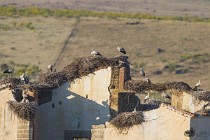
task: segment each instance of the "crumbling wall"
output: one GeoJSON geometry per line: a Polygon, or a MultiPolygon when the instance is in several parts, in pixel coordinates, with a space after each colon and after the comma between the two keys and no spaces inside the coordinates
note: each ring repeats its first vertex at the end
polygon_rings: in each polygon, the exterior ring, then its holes
{"type": "Polygon", "coordinates": [[[173,91],[172,94],[172,100],[171,105],[179,109],[182,109],[188,111],[192,113],[196,113],[195,112],[203,110],[204,105],[210,102],[206,100],[200,100],[198,97],[197,93],[192,94],[187,92],[183,92],[173,91]]]}
{"type": "Polygon", "coordinates": [[[13,96],[11,92],[7,87],[6,89],[0,90],[0,96],[1,94],[0,101],[0,140],[29,140],[32,138],[32,134],[30,133],[31,129],[30,128],[29,121],[26,121],[22,120],[15,115],[8,107],[7,101],[8,102],[9,100],[13,100],[13,96]]]}
{"type": "Polygon", "coordinates": [[[184,91],[183,96],[183,102],[182,109],[186,110],[190,112],[194,113],[198,111],[205,109],[203,108],[205,104],[209,103],[209,101],[203,100],[198,99],[195,94],[195,97],[193,94],[185,93],[184,91]]]}
{"type": "Polygon", "coordinates": [[[102,125],[93,125],[91,130],[91,134],[92,134],[91,140],[104,140],[104,134],[105,128],[105,124],[100,124],[102,125]]]}
{"type": "Polygon", "coordinates": [[[84,130],[87,132],[91,130],[92,125],[103,124],[110,119],[110,93],[108,89],[110,84],[111,74],[111,67],[107,67],[109,68],[102,69],[94,72],[94,74],[90,74],[86,76],[84,76],[69,83],[68,82],[62,85],[58,88],[53,90],[52,96],[52,100],[39,106],[37,113],[37,117],[35,121],[35,125],[34,129],[35,135],[35,140],[57,140],[70,139],[70,137],[67,138],[68,134],[74,131],[76,131],[84,137],[84,130]]]}
{"type": "Polygon", "coordinates": [[[160,140],[164,140],[168,139],[173,140],[188,140],[191,138],[184,136],[184,132],[190,128],[190,124],[191,116],[170,107],[161,105],[158,109],[155,109],[150,111],[146,111],[144,112],[145,120],[141,125],[136,125],[129,129],[130,130],[122,131],[122,132],[117,129],[112,125],[110,123],[106,123],[106,127],[104,131],[104,140],[109,140],[114,138],[116,140],[156,140],[156,139],[160,140]]]}

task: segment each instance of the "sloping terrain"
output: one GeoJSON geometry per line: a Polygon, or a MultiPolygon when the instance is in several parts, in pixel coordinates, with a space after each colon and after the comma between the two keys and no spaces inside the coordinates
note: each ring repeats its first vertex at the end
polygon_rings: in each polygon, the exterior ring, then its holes
{"type": "Polygon", "coordinates": [[[21,64],[37,65],[44,70],[49,64],[53,64],[55,60],[59,54],[63,45],[63,44],[76,20],[74,19],[65,19],[45,18],[37,17],[35,18],[4,18],[0,19],[0,59],[1,57],[0,63],[9,63],[14,64],[12,63],[21,64]]]}
{"type": "Polygon", "coordinates": [[[94,49],[100,52],[103,56],[110,57],[119,55],[116,49],[119,46],[125,48],[132,64],[132,73],[133,79],[141,79],[139,72],[141,67],[145,67],[146,76],[156,83],[170,81],[182,81],[188,83],[192,86],[200,79],[203,87],[208,89],[209,87],[210,52],[209,42],[210,32],[209,23],[201,22],[192,22],[156,20],[138,20],[134,22],[134,20],[120,20],[97,18],[81,18],[80,20],[73,18],[55,18],[31,17],[25,18],[21,17],[11,18],[2,17],[0,25],[0,62],[1,64],[5,63],[11,65],[19,66],[19,64],[30,65],[35,65],[45,70],[48,65],[56,63],[57,70],[61,70],[65,66],[71,63],[75,58],[90,56],[91,49],[94,49]],[[129,24],[133,22],[138,24],[133,25],[129,24]]]}
{"type": "Polygon", "coordinates": [[[84,10],[105,11],[126,12],[137,12],[148,13],[158,15],[173,15],[184,16],[186,15],[204,17],[210,17],[210,1],[208,0],[198,0],[200,1],[192,0],[157,0],[126,0],[92,0],[58,0],[60,1],[54,0],[44,0],[40,1],[28,0],[1,0],[0,5],[0,6],[4,6],[8,5],[13,6],[20,7],[35,6],[48,8],[53,9],[77,9],[84,10]]]}

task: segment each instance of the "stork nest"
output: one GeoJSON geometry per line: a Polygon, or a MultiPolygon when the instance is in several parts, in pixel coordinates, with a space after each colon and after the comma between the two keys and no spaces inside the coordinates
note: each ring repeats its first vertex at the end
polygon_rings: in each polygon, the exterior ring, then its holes
{"type": "Polygon", "coordinates": [[[180,91],[191,91],[192,89],[189,85],[183,82],[167,82],[162,84],[156,83],[158,84],[149,83],[145,81],[138,81],[130,80],[125,83],[125,89],[128,90],[132,90],[138,92],[149,91],[147,90],[159,91],[159,92],[171,89],[174,89],[180,91]]]}
{"type": "Polygon", "coordinates": [[[138,125],[145,121],[144,118],[144,116],[142,112],[140,111],[136,111],[138,112],[124,112],[120,114],[115,118],[110,121],[110,123],[120,131],[120,132],[129,130],[129,129],[135,125],[138,125]]]}
{"type": "Polygon", "coordinates": [[[62,84],[63,83],[67,82],[68,80],[65,74],[66,73],[60,72],[55,72],[51,73],[41,73],[39,76],[39,82],[43,85],[48,86],[46,85],[51,86],[58,86],[62,84]]]}
{"type": "Polygon", "coordinates": [[[15,101],[8,101],[7,104],[8,102],[8,106],[10,110],[20,118],[24,120],[28,120],[29,121],[34,119],[36,114],[36,111],[38,107],[38,104],[35,102],[23,102],[19,103],[15,101]]]}
{"type": "Polygon", "coordinates": [[[14,88],[21,84],[21,83],[20,79],[16,78],[7,78],[3,79],[0,79],[0,86],[1,86],[5,85],[10,84],[11,88],[14,88]]]}
{"type": "Polygon", "coordinates": [[[124,56],[121,56],[112,58],[98,57],[87,57],[75,59],[71,64],[66,66],[61,72],[45,73],[40,74],[39,78],[39,82],[42,84],[47,84],[51,85],[58,86],[68,81],[73,81],[78,78],[80,78],[89,74],[93,73],[97,70],[102,68],[106,68],[110,66],[112,67],[117,66],[119,66],[119,60],[124,61],[128,58],[122,57],[124,56]]]}
{"type": "Polygon", "coordinates": [[[200,100],[210,101],[210,91],[195,91],[194,94],[195,97],[200,100]]]}
{"type": "Polygon", "coordinates": [[[139,106],[139,110],[143,111],[147,111],[159,108],[162,102],[163,101],[157,100],[159,99],[150,98],[150,99],[145,102],[147,103],[141,104],[139,106]]]}

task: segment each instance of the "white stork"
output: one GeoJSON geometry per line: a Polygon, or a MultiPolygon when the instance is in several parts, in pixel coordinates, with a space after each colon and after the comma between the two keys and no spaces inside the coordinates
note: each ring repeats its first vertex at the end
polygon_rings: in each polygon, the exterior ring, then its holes
{"type": "Polygon", "coordinates": [[[171,98],[168,94],[164,93],[161,93],[161,97],[162,97],[166,100],[167,99],[171,100],[171,98]]]}
{"type": "Polygon", "coordinates": [[[51,72],[53,71],[53,65],[48,65],[47,69],[51,72]]]}
{"type": "Polygon", "coordinates": [[[15,70],[13,69],[8,68],[3,71],[4,74],[8,74],[8,77],[10,77],[12,73],[15,73],[15,70]]]}
{"type": "Polygon", "coordinates": [[[93,56],[101,56],[99,57],[103,56],[98,52],[92,49],[91,54],[93,56]]]}
{"type": "Polygon", "coordinates": [[[117,47],[118,52],[125,54],[126,54],[126,53],[125,49],[121,47],[117,47]]]}
{"type": "Polygon", "coordinates": [[[8,68],[3,71],[4,74],[9,74],[14,73],[16,72],[12,69],[8,68]]]}
{"type": "Polygon", "coordinates": [[[194,88],[193,89],[193,90],[197,90],[199,86],[200,88],[201,84],[200,79],[198,83],[197,82],[194,88]]]}
{"type": "Polygon", "coordinates": [[[27,78],[25,75],[25,73],[23,73],[20,77],[21,83],[24,84],[28,84],[29,82],[28,76],[27,78]]]}
{"type": "Polygon", "coordinates": [[[148,99],[149,101],[150,96],[148,91],[148,93],[147,97],[146,95],[144,99],[144,104],[148,99]]]}
{"type": "Polygon", "coordinates": [[[141,76],[145,77],[144,67],[142,67],[140,71],[141,76]]]}

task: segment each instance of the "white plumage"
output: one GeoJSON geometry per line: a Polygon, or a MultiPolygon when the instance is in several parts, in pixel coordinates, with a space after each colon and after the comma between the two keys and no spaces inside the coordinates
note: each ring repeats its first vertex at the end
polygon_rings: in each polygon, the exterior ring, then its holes
{"type": "Polygon", "coordinates": [[[200,88],[201,84],[200,79],[198,83],[197,82],[194,88],[192,89],[196,91],[196,89],[197,91],[199,86],[200,88]]]}
{"type": "Polygon", "coordinates": [[[48,67],[47,67],[50,72],[54,71],[53,70],[53,65],[48,65],[48,67]]]}
{"type": "Polygon", "coordinates": [[[22,84],[28,84],[29,82],[28,76],[27,78],[24,72],[19,78],[20,78],[22,84]]]}
{"type": "Polygon", "coordinates": [[[93,56],[100,56],[102,55],[98,52],[92,49],[91,54],[93,56]]]}
{"type": "Polygon", "coordinates": [[[147,96],[145,96],[144,101],[145,103],[148,99],[149,100],[150,97],[149,92],[147,96]]]}
{"type": "Polygon", "coordinates": [[[166,98],[164,99],[169,99],[170,101],[171,97],[167,94],[165,93],[161,93],[161,97],[166,98]]]}
{"type": "Polygon", "coordinates": [[[126,54],[126,53],[125,49],[121,47],[117,47],[118,52],[120,52],[124,54],[126,54]]]}
{"type": "Polygon", "coordinates": [[[140,71],[140,75],[144,77],[145,77],[144,67],[142,67],[140,71]]]}
{"type": "Polygon", "coordinates": [[[202,86],[201,85],[200,79],[198,83],[197,82],[195,86],[198,87],[202,86]]]}

